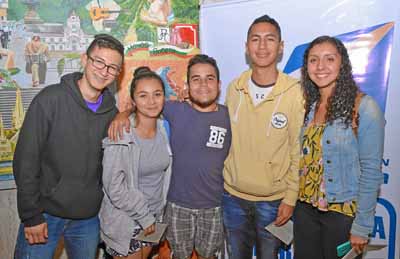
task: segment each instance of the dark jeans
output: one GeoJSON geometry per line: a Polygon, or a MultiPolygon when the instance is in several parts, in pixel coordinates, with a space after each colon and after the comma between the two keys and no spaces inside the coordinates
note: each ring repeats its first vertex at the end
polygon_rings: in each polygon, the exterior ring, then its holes
{"type": "MultiPolygon", "coordinates": [[[[308,259],[312,258],[325,259],[338,259],[336,247],[341,244],[349,240],[351,226],[353,221],[353,218],[337,212],[329,211],[325,212],[317,209],[310,204],[302,202],[297,202],[294,213],[294,259],[308,259]]],[[[362,258],[360,256],[356,258],[362,258]]]]}
{"type": "Polygon", "coordinates": [[[276,238],[264,228],[276,219],[278,208],[280,204],[281,200],[268,202],[266,201],[259,201],[255,202],[242,199],[225,192],[224,191],[222,204],[223,210],[223,216],[226,233],[229,258],[232,259],[251,259],[253,254],[253,247],[256,246],[256,257],[259,259],[273,259],[277,258],[278,251],[281,244],[280,240],[276,238]]]}
{"type": "Polygon", "coordinates": [[[88,219],[78,220],[73,220],[61,218],[47,214],[43,214],[48,225],[48,238],[47,243],[30,245],[25,238],[24,231],[24,225],[20,224],[15,251],[14,259],[49,259],[53,258],[59,239],[63,236],[67,254],[69,259],[94,259],[96,255],[99,241],[99,220],[97,216],[88,219]]]}

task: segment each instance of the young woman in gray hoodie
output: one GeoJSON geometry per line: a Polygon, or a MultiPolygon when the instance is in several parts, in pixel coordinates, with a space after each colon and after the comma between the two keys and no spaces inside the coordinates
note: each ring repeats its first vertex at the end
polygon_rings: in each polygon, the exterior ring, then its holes
{"type": "Polygon", "coordinates": [[[133,128],[129,133],[125,132],[122,138],[115,142],[107,138],[103,140],[104,153],[103,164],[103,189],[105,193],[100,212],[101,236],[106,245],[106,251],[115,258],[124,258],[131,259],[148,257],[154,244],[134,239],[142,230],[146,236],[155,231],[155,221],[161,221],[170,179],[172,155],[170,149],[164,122],[160,118],[165,99],[165,90],[161,78],[147,67],[141,67],[135,70],[130,92],[135,110],[130,117],[130,121],[133,128]]]}

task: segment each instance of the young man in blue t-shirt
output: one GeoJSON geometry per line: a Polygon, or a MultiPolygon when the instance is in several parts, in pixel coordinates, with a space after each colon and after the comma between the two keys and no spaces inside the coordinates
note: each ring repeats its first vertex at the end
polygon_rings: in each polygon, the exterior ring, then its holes
{"type": "MultiPolygon", "coordinates": [[[[168,224],[167,237],[173,253],[173,258],[189,258],[194,249],[197,253],[199,258],[215,258],[222,246],[223,238],[223,228],[221,204],[223,189],[223,178],[222,173],[224,162],[230,148],[231,138],[229,115],[226,107],[217,103],[220,90],[219,70],[214,59],[206,55],[196,55],[189,62],[187,70],[187,81],[189,102],[167,102],[164,107],[163,114],[170,124],[170,140],[173,156],[172,176],[167,201],[166,220],[168,224]]],[[[115,128],[122,128],[117,125],[126,125],[127,121],[123,118],[113,122],[115,128]]],[[[130,112],[125,112],[119,117],[125,117],[130,112]]]]}

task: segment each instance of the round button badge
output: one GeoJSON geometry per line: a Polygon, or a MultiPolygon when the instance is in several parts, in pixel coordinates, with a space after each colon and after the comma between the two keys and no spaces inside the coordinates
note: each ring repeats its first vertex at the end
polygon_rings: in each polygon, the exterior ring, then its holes
{"type": "Polygon", "coordinates": [[[282,113],[275,113],[272,117],[271,123],[274,128],[281,129],[285,127],[286,127],[287,123],[288,123],[288,119],[286,115],[282,113]]]}

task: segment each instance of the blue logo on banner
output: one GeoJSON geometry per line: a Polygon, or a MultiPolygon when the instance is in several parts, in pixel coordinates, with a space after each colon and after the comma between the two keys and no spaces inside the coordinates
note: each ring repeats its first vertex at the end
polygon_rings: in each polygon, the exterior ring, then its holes
{"type": "MultiPolygon", "coordinates": [[[[352,63],[354,79],[363,91],[374,98],[378,103],[383,112],[385,111],[390,61],[393,39],[394,23],[390,22],[335,36],[342,41],[347,47],[352,63]]],[[[305,51],[310,43],[306,43],[298,46],[294,49],[283,71],[289,74],[302,68],[303,56],[305,51]]]]}
{"type": "MultiPolygon", "coordinates": [[[[395,209],[391,203],[387,200],[382,198],[378,198],[378,203],[384,206],[384,207],[387,211],[389,215],[389,228],[388,249],[388,259],[394,259],[395,257],[395,249],[396,231],[397,217],[395,209]]],[[[374,232],[372,233],[372,237],[376,237],[377,234],[382,239],[387,239],[384,230],[383,218],[379,216],[375,216],[375,221],[374,232]]]]}
{"type": "MultiPolygon", "coordinates": [[[[388,237],[386,236],[385,231],[385,227],[383,217],[379,216],[375,216],[375,222],[374,229],[372,234],[372,238],[378,237],[384,240],[388,240],[388,259],[394,259],[395,257],[396,240],[397,218],[396,210],[394,206],[387,200],[382,198],[378,198],[378,204],[381,204],[386,210],[389,216],[389,220],[388,224],[389,230],[388,237]]],[[[382,159],[382,163],[384,167],[388,167],[390,159],[382,159]]],[[[387,184],[389,181],[389,173],[384,173],[384,184],[387,184]]]]}

